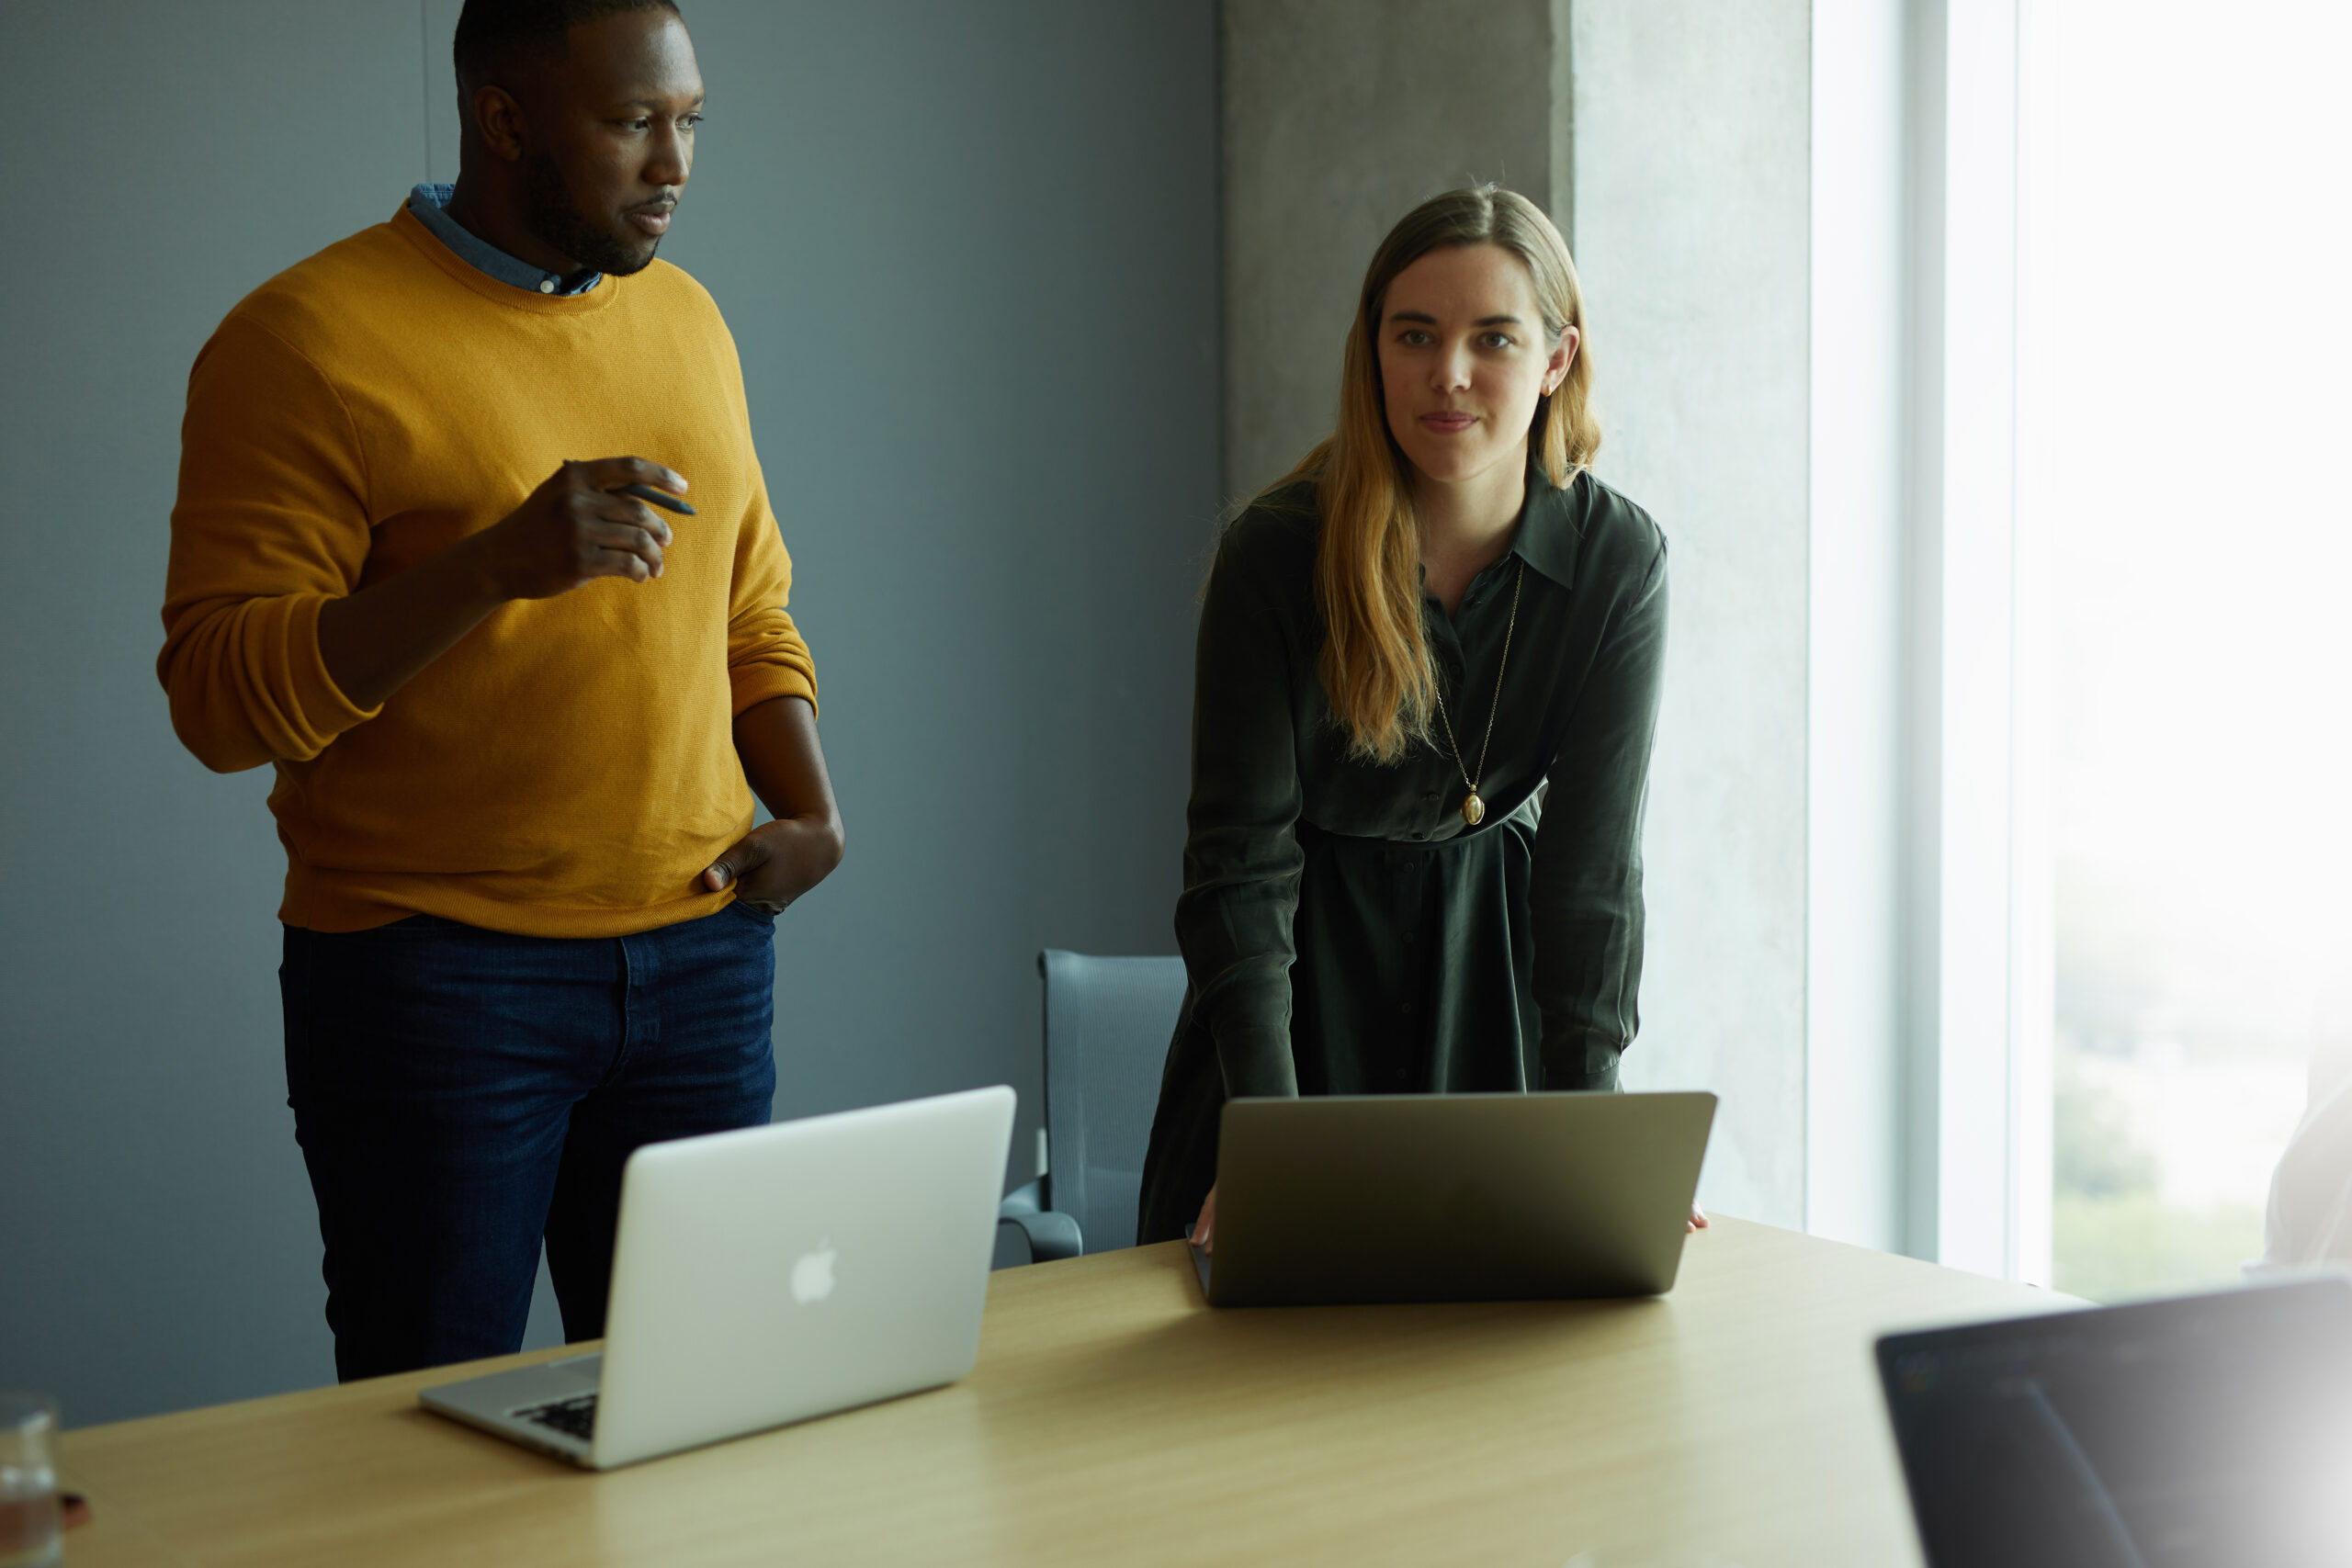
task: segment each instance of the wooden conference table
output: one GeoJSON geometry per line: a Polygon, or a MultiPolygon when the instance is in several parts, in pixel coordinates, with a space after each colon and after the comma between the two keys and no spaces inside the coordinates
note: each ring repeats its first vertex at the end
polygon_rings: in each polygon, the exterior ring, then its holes
{"type": "Polygon", "coordinates": [[[447,1369],[68,1432],[65,1483],[91,1495],[96,1519],[68,1535],[69,1568],[125,1564],[1004,1564],[1119,1563],[1562,1564],[1593,1545],[1654,1542],[1700,1548],[1743,1568],[1883,1568],[1919,1562],[1870,1360],[1871,1337],[1894,1325],[2047,1309],[2064,1297],[1724,1217],[1689,1241],[1679,1286],[1667,1297],[1634,1302],[1216,1311],[1203,1305],[1182,1247],[1170,1243],[994,1274],[977,1371],[952,1387],[601,1475],[587,1474],[424,1412],[413,1393],[447,1369]]]}

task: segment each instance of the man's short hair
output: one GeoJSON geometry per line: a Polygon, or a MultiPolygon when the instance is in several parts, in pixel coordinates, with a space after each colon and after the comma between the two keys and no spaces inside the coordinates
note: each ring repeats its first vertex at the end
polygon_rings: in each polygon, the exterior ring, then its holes
{"type": "Polygon", "coordinates": [[[614,15],[659,9],[679,14],[676,0],[465,0],[455,31],[453,57],[461,101],[514,61],[532,55],[561,59],[570,28],[614,15]]]}

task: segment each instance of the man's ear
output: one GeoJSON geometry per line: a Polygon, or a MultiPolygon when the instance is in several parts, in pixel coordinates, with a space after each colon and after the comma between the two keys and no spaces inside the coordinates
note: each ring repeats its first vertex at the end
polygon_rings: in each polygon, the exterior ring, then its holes
{"type": "Polygon", "coordinates": [[[470,104],[474,130],[482,146],[493,156],[507,162],[518,162],[524,155],[526,141],[524,118],[518,103],[504,88],[487,84],[475,89],[470,104]]]}

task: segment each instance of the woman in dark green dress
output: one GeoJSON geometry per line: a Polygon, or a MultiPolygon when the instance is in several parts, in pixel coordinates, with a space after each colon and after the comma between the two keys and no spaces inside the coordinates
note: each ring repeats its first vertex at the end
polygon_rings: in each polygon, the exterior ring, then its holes
{"type": "Polygon", "coordinates": [[[1227,1096],[1611,1089],[1635,1029],[1643,932],[1640,834],[1666,624],[1666,545],[1655,523],[1586,469],[1596,446],[1578,286],[1565,243],[1541,209],[1516,194],[1487,186],[1442,195],[1405,217],[1374,254],[1346,348],[1338,429],[1225,532],[1207,586],[1199,631],[1189,834],[1176,924],[1190,986],[1168,1058],[1144,1176],[1139,1240],[1212,1235],[1218,1116],[1227,1096]]]}

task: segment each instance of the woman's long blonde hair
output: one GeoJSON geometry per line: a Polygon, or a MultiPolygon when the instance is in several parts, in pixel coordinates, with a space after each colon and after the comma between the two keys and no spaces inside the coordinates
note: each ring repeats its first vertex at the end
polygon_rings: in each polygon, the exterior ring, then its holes
{"type": "MultiPolygon", "coordinates": [[[[1349,735],[1351,755],[1381,763],[1394,762],[1426,735],[1438,688],[1422,630],[1419,525],[1412,502],[1409,462],[1386,425],[1376,339],[1387,288],[1405,267],[1440,248],[1494,243],[1517,256],[1526,265],[1551,343],[1569,325],[1584,333],[1580,285],[1564,240],[1542,209],[1519,194],[1489,184],[1446,192],[1417,207],[1393,228],[1372,258],[1345,349],[1338,426],[1271,490],[1303,479],[1317,480],[1322,524],[1317,570],[1317,596],[1326,632],[1318,671],[1336,721],[1349,735]]],[[[1530,431],[1531,450],[1555,488],[1589,464],[1600,441],[1589,399],[1590,357],[1581,344],[1560,387],[1538,402],[1530,431]]]]}

